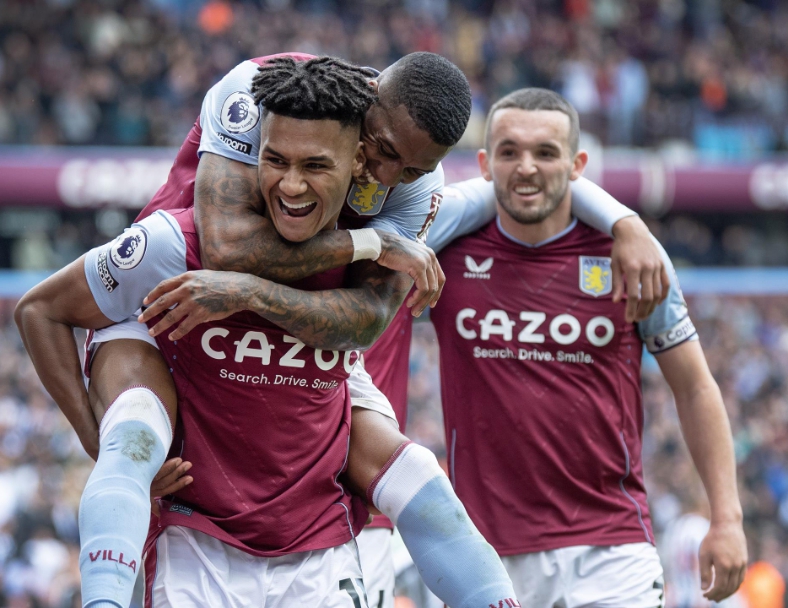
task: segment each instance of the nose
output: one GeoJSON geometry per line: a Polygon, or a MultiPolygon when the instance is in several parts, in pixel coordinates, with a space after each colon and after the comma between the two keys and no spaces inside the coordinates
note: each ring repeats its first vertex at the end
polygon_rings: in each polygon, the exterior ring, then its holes
{"type": "Polygon", "coordinates": [[[527,153],[523,153],[517,166],[517,172],[521,175],[526,176],[530,176],[536,173],[537,169],[532,154],[525,152],[527,153]]]}
{"type": "Polygon", "coordinates": [[[283,175],[279,183],[279,187],[282,193],[290,197],[296,197],[306,192],[308,187],[301,172],[294,168],[290,168],[283,175]]]}

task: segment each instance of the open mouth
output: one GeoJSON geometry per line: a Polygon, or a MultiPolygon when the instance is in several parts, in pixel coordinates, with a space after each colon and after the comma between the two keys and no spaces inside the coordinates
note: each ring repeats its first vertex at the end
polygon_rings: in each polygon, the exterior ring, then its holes
{"type": "Polygon", "coordinates": [[[317,208],[317,201],[309,201],[301,203],[292,203],[284,201],[281,197],[277,197],[280,209],[283,215],[293,217],[304,217],[308,215],[317,208]]]}
{"type": "Polygon", "coordinates": [[[361,181],[366,184],[378,184],[380,183],[372,174],[368,168],[364,168],[364,172],[360,178],[360,182],[361,181]]]}
{"type": "Polygon", "coordinates": [[[528,197],[536,195],[541,192],[541,188],[537,186],[528,184],[529,185],[522,184],[514,187],[514,192],[519,195],[524,197],[528,197]]]}

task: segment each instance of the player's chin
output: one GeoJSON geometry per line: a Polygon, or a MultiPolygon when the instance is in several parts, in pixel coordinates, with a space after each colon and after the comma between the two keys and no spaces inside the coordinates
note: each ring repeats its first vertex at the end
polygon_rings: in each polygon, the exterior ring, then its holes
{"type": "Polygon", "coordinates": [[[293,217],[277,214],[275,226],[281,237],[290,242],[303,242],[315,236],[320,229],[319,223],[317,220],[319,213],[313,213],[308,216],[302,217],[293,217]]]}

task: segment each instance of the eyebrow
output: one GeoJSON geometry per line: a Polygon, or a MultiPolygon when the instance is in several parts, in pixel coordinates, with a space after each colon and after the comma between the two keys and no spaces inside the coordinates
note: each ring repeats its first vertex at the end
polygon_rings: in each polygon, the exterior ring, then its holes
{"type": "MultiPolygon", "coordinates": [[[[547,142],[542,142],[538,144],[538,147],[545,148],[549,148],[556,151],[560,152],[562,148],[558,144],[549,141],[547,142]]],[[[519,143],[512,139],[505,139],[497,143],[496,148],[507,146],[513,146],[518,147],[519,143]]]]}
{"type": "MultiPolygon", "coordinates": [[[[319,155],[317,156],[312,156],[305,159],[306,161],[313,162],[335,162],[333,158],[329,156],[325,155],[319,155]]],[[[281,158],[288,158],[283,154],[266,145],[263,151],[272,154],[281,158]]]]}

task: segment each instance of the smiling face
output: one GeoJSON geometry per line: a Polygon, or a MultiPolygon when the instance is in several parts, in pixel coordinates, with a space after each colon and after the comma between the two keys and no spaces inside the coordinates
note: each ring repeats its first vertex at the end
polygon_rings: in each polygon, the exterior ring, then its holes
{"type": "Polygon", "coordinates": [[[367,112],[362,130],[362,137],[368,170],[374,180],[386,186],[392,187],[400,183],[410,183],[422,176],[435,170],[441,160],[451,148],[434,143],[427,132],[419,128],[410,116],[404,104],[391,108],[379,102],[372,105],[367,112]]]}
{"type": "Polygon", "coordinates": [[[268,215],[283,238],[295,242],[307,240],[322,230],[333,229],[347,194],[352,178],[359,176],[363,170],[364,159],[359,140],[359,128],[345,127],[335,120],[302,120],[269,113],[262,120],[262,135],[258,173],[261,190],[266,203],[268,215]]]}
{"type": "Polygon", "coordinates": [[[552,216],[561,205],[568,218],[571,200],[569,194],[569,182],[580,176],[587,160],[587,154],[582,151],[574,154],[570,143],[570,119],[564,112],[549,110],[525,110],[514,108],[505,108],[497,111],[491,119],[488,136],[488,149],[480,151],[479,158],[483,176],[487,179],[493,181],[502,222],[524,224],[537,224],[552,216]]]}

